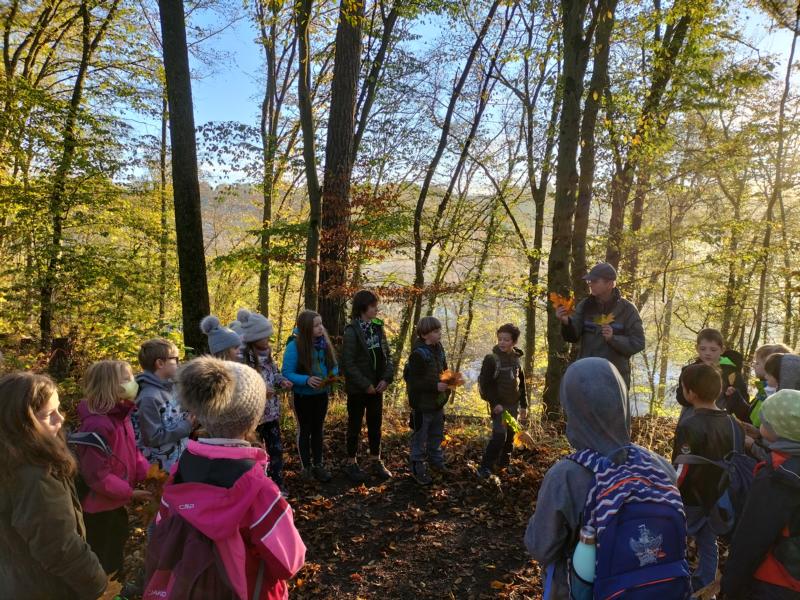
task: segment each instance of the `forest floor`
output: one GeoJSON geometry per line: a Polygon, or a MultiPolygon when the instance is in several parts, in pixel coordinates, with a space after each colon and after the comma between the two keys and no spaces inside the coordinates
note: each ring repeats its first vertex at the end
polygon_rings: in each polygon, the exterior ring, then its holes
{"type": "MultiPolygon", "coordinates": [[[[489,432],[488,419],[456,417],[446,421],[445,455],[451,472],[434,480],[433,486],[421,487],[412,480],[408,467],[408,437],[407,415],[390,409],[384,418],[383,456],[394,478],[384,483],[374,480],[361,485],[352,484],[342,471],[346,421],[343,403],[334,403],[326,424],[326,453],[334,478],[327,484],[303,481],[297,476],[298,460],[289,428],[285,429],[286,480],[296,524],[307,546],[306,565],[290,583],[291,598],[465,598],[541,598],[540,568],[527,556],[522,540],[543,475],[556,460],[570,450],[558,426],[533,426],[532,433],[537,443],[537,450],[515,450],[509,470],[500,471],[496,480],[480,481],[475,474],[489,432]]],[[[641,418],[634,421],[635,441],[662,453],[668,453],[675,422],[662,418],[641,418]]],[[[131,573],[141,568],[145,535],[137,513],[132,513],[134,532],[129,542],[127,567],[131,573]]]]}

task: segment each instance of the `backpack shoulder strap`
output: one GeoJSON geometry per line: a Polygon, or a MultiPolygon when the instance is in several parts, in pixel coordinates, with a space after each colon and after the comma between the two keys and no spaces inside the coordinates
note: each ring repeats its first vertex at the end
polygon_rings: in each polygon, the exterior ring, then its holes
{"type": "Polygon", "coordinates": [[[495,380],[499,378],[499,376],[501,368],[501,359],[499,355],[493,351],[492,355],[495,362],[494,378],[495,380]]]}
{"type": "Polygon", "coordinates": [[[676,464],[699,465],[708,465],[715,466],[722,469],[728,469],[724,462],[720,461],[715,461],[702,456],[689,454],[682,454],[675,458],[674,463],[676,464]]]}
{"type": "Polygon", "coordinates": [[[68,435],[67,442],[71,445],[91,447],[99,450],[107,455],[112,455],[112,450],[103,436],[97,432],[73,432],[68,435]]]}
{"type": "Polygon", "coordinates": [[[742,428],[738,424],[733,416],[729,414],[729,419],[732,430],[733,438],[733,451],[741,454],[745,452],[744,445],[744,434],[742,428]]]}

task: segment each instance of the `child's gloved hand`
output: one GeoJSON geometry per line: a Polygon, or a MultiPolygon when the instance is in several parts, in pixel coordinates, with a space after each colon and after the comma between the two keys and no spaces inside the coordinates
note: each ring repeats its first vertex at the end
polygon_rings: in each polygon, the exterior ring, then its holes
{"type": "Polygon", "coordinates": [[[440,392],[445,392],[449,391],[450,388],[448,384],[443,382],[438,382],[437,385],[437,391],[440,392]]]}
{"type": "Polygon", "coordinates": [[[502,405],[498,404],[493,409],[493,414],[497,415],[502,413],[504,409],[502,405]]]}

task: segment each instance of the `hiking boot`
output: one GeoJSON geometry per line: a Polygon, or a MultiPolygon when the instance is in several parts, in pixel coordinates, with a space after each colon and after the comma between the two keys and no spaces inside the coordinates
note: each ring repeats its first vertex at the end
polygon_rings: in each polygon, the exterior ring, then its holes
{"type": "Polygon", "coordinates": [[[412,475],[416,482],[420,485],[426,486],[431,484],[432,480],[430,476],[427,472],[426,464],[422,462],[414,462],[411,469],[412,475]]]}
{"type": "Polygon", "coordinates": [[[366,474],[360,467],[357,463],[349,463],[344,467],[344,471],[348,478],[354,483],[360,483],[364,482],[367,478],[366,474]]]}
{"type": "Polygon", "coordinates": [[[313,477],[319,481],[324,483],[329,482],[332,478],[330,472],[321,465],[317,465],[312,468],[312,473],[313,477]]]}
{"type": "Polygon", "coordinates": [[[392,473],[387,469],[382,460],[377,459],[373,461],[371,468],[373,473],[377,477],[382,480],[387,480],[392,478],[392,473]]]}
{"type": "Polygon", "coordinates": [[[480,479],[485,480],[489,479],[492,474],[491,470],[488,467],[482,466],[477,470],[477,475],[480,479]]]}

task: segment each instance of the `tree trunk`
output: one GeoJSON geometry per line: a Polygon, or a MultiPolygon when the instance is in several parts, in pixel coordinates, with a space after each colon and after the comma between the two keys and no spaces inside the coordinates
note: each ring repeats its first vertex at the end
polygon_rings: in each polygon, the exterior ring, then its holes
{"type": "Polygon", "coordinates": [[[303,135],[303,156],[309,200],[309,220],[307,237],[303,288],[306,308],[316,310],[318,302],[318,261],[320,238],[320,225],[322,210],[322,191],[318,180],[315,141],[315,129],[311,96],[310,64],[311,60],[309,29],[313,0],[299,0],[296,5],[296,25],[299,48],[298,57],[298,100],[299,118],[303,135]]]}
{"type": "Polygon", "coordinates": [[[484,243],[479,258],[476,270],[475,278],[475,282],[471,287],[467,307],[467,319],[460,342],[455,363],[455,370],[460,371],[466,349],[474,320],[474,307],[478,292],[480,288],[479,282],[482,280],[489,257],[491,248],[497,229],[497,200],[493,200],[491,204],[491,212],[485,235],[484,243]]]}
{"type": "Polygon", "coordinates": [[[646,153],[641,150],[646,145],[651,131],[663,129],[666,124],[666,118],[659,122],[662,100],[672,76],[691,23],[691,14],[685,14],[680,17],[676,24],[668,26],[654,60],[654,72],[638,124],[632,137],[633,142],[624,165],[616,169],[612,182],[611,190],[612,201],[605,261],[618,268],[622,252],[623,233],[626,209],[635,175],[640,162],[646,153]]]}
{"type": "MultiPolygon", "coordinates": [[[[559,130],[553,221],[553,233],[548,264],[548,288],[564,295],[569,295],[571,286],[570,270],[570,258],[572,243],[572,231],[578,181],[577,166],[580,126],[580,102],[583,92],[583,80],[588,59],[588,49],[591,35],[585,35],[583,24],[588,2],[584,0],[576,1],[562,0],[563,76],[563,96],[559,130]]],[[[543,399],[544,405],[543,417],[552,420],[558,418],[560,411],[558,392],[560,381],[566,368],[568,348],[561,334],[561,325],[552,307],[548,303],[548,361],[543,399]]]]}
{"type": "Polygon", "coordinates": [[[656,407],[661,408],[664,404],[666,393],[666,387],[669,362],[671,328],[674,296],[674,287],[669,293],[667,301],[664,308],[664,319],[661,340],[661,350],[659,374],[659,383],[656,398],[656,407]]]}
{"type": "Polygon", "coordinates": [[[422,239],[422,223],[427,196],[435,173],[446,148],[456,106],[475,60],[483,47],[483,42],[500,4],[500,0],[494,0],[472,46],[462,71],[452,90],[442,126],[437,147],[426,171],[416,203],[413,225],[415,274],[412,293],[406,305],[401,327],[401,334],[398,338],[398,345],[395,350],[396,355],[401,354],[406,335],[412,322],[419,318],[425,282],[425,270],[426,262],[422,239]]]}
{"type": "Polygon", "coordinates": [[[160,182],[159,186],[160,208],[159,264],[159,293],[158,324],[159,330],[165,326],[166,304],[167,271],[169,239],[168,218],[167,171],[166,169],[167,148],[168,108],[166,90],[163,90],[161,117],[161,131],[159,155],[159,174],[160,182]]]}
{"type": "Polygon", "coordinates": [[[608,83],[608,66],[611,38],[615,22],[615,13],[617,0],[604,0],[598,6],[599,20],[595,34],[593,67],[588,91],[585,101],[580,137],[580,157],[579,162],[580,172],[572,238],[572,287],[577,300],[588,295],[587,283],[581,278],[587,273],[586,254],[586,241],[592,197],[595,168],[595,134],[598,111],[608,83]]]}
{"type": "Polygon", "coordinates": [[[772,221],[774,217],[774,209],[782,194],[784,147],[785,143],[784,134],[786,107],[791,87],[791,77],[797,40],[800,33],[800,2],[797,3],[792,42],[789,54],[784,82],[784,87],[780,102],[776,131],[777,139],[777,148],[775,162],[775,172],[774,185],[768,201],[766,216],[766,223],[761,256],[761,270],[759,282],[759,292],[755,318],[755,327],[748,356],[753,356],[758,345],[765,313],[766,295],[766,283],[769,264],[769,253],[772,229],[772,221]]]}
{"type": "Polygon", "coordinates": [[[204,245],[191,85],[183,0],[159,0],[159,7],[163,45],[163,57],[168,98],[173,190],[181,299],[184,343],[195,354],[203,354],[207,345],[206,337],[199,328],[199,321],[210,312],[204,245]]]}
{"type": "Polygon", "coordinates": [[[63,228],[66,212],[65,201],[67,182],[74,162],[78,144],[77,134],[79,113],[82,101],[86,76],[95,50],[104,37],[108,27],[116,15],[119,0],[113,0],[96,33],[92,37],[91,8],[85,0],[78,7],[78,15],[82,22],[81,35],[82,46],[80,59],[62,131],[62,140],[63,148],[53,178],[53,182],[49,202],[49,213],[52,228],[46,270],[39,289],[40,303],[40,349],[44,352],[50,352],[53,336],[52,326],[54,314],[54,294],[57,285],[62,256],[63,228]]]}
{"type": "Polygon", "coordinates": [[[320,286],[319,311],[330,335],[338,342],[342,337],[344,326],[344,308],[348,296],[347,275],[350,216],[350,193],[355,125],[355,114],[361,59],[362,37],[362,26],[364,15],[364,3],[341,0],[336,38],[330,109],[327,132],[326,155],[323,190],[322,223],[320,254],[320,286]]]}

